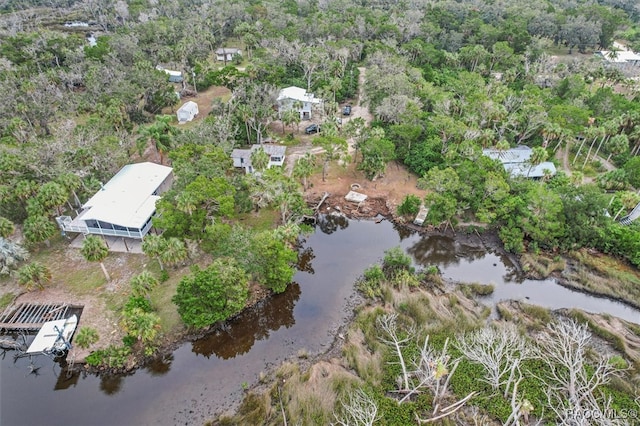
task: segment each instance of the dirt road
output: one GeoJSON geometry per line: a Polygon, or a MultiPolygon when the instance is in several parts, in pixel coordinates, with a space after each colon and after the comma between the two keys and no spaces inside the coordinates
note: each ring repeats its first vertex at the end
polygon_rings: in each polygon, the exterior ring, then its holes
{"type": "MultiPolygon", "coordinates": [[[[373,119],[373,117],[367,106],[363,105],[364,86],[366,79],[366,67],[359,67],[358,91],[358,95],[355,103],[352,107],[351,115],[342,118],[342,125],[355,118],[362,118],[365,122],[368,126],[373,119]]],[[[297,159],[303,156],[308,152],[317,155],[324,152],[323,148],[314,147],[312,143],[312,138],[317,136],[305,136],[302,137],[302,142],[296,146],[287,148],[287,156],[285,162],[285,173],[289,176],[291,176],[294,164],[297,159]]],[[[355,143],[353,138],[347,139],[349,156],[355,154],[355,143]]],[[[298,133],[301,133],[308,124],[308,121],[299,125],[298,133]]]]}

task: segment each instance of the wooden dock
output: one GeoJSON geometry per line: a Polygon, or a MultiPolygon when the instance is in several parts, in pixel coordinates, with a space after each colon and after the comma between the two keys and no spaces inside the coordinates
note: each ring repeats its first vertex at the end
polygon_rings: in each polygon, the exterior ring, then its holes
{"type": "Polygon", "coordinates": [[[0,316],[0,333],[4,332],[21,331],[29,332],[39,330],[45,322],[58,320],[68,318],[72,312],[82,311],[83,305],[57,304],[40,304],[22,303],[17,305],[8,307],[0,316]]]}

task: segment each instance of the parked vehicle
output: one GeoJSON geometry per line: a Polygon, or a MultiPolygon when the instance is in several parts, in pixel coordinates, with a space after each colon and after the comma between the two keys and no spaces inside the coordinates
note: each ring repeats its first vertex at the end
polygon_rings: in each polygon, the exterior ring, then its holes
{"type": "Polygon", "coordinates": [[[345,105],[343,109],[343,114],[344,116],[348,116],[351,115],[352,108],[351,105],[345,105]]]}
{"type": "Polygon", "coordinates": [[[320,130],[320,126],[316,124],[312,124],[305,128],[305,134],[309,134],[318,133],[320,130]]]}

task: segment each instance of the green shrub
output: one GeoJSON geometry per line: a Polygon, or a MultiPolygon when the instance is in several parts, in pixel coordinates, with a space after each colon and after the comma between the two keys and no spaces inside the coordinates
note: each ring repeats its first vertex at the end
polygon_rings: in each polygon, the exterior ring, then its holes
{"type": "Polygon", "coordinates": [[[377,264],[370,267],[365,270],[361,279],[356,284],[357,289],[363,293],[367,298],[374,299],[381,296],[381,286],[385,279],[385,276],[380,265],[377,264]]]}
{"type": "Polygon", "coordinates": [[[410,256],[406,254],[401,247],[397,246],[397,247],[392,248],[385,251],[383,261],[383,270],[387,278],[392,278],[398,271],[403,270],[409,271],[411,273],[415,272],[412,266],[412,260],[410,256]]]}
{"type": "Polygon", "coordinates": [[[98,367],[100,366],[112,368],[120,368],[124,367],[131,353],[130,347],[122,347],[110,346],[104,349],[96,351],[90,354],[86,359],[87,364],[93,366],[98,367]]]}
{"type": "Polygon", "coordinates": [[[415,216],[419,211],[421,204],[421,199],[415,195],[409,193],[404,199],[401,204],[397,208],[397,213],[402,216],[415,216]]]}
{"type": "Polygon", "coordinates": [[[74,340],[77,346],[83,349],[87,349],[88,348],[99,340],[99,336],[97,332],[94,328],[88,327],[82,327],[75,336],[74,340]]]}

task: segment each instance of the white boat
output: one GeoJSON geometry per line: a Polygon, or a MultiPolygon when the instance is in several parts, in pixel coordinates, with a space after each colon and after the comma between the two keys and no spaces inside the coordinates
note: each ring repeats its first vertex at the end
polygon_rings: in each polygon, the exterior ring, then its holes
{"type": "Polygon", "coordinates": [[[43,353],[48,354],[59,354],[71,348],[70,340],[77,326],[78,320],[76,314],[66,319],[45,322],[26,351],[27,354],[43,353]]]}

